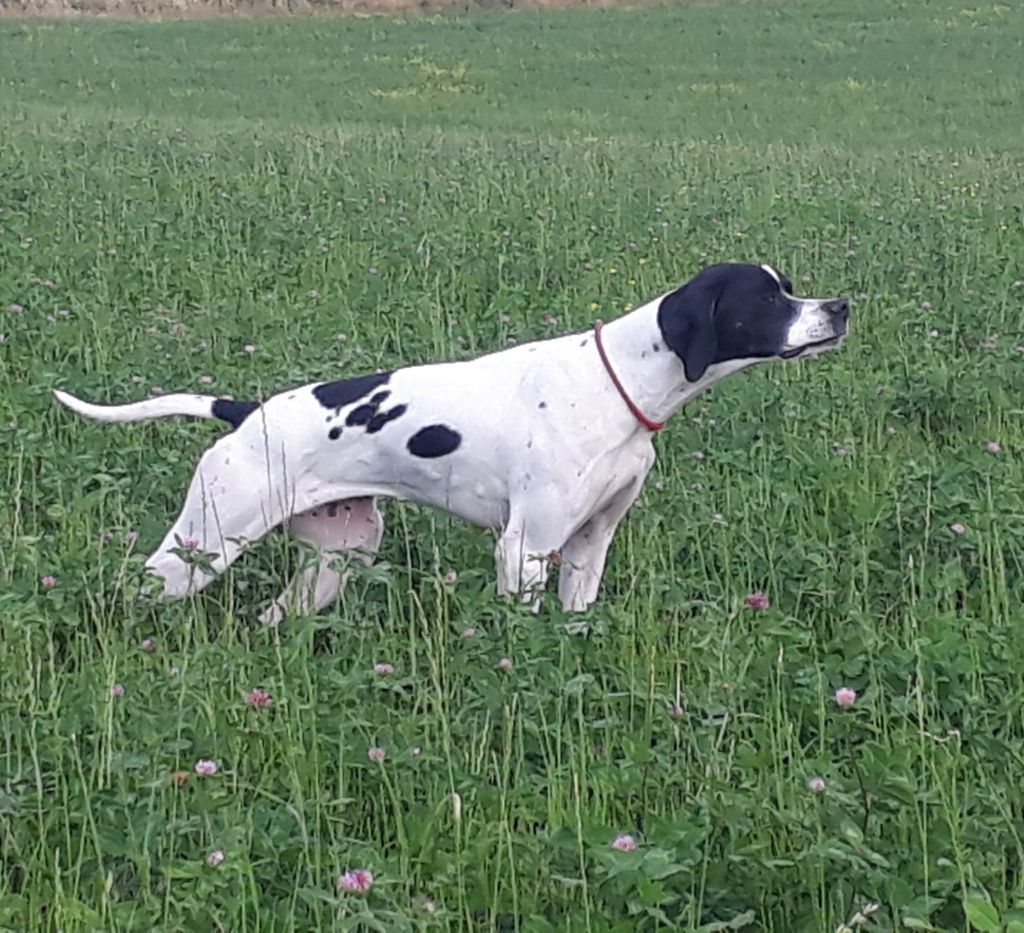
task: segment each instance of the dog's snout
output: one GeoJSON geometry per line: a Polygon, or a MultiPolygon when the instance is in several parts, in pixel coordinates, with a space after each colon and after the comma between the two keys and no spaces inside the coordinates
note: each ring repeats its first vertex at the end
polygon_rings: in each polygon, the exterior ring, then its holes
{"type": "Polygon", "coordinates": [[[848,319],[850,308],[850,303],[848,298],[842,297],[824,303],[823,308],[830,313],[839,317],[843,320],[848,319]]]}

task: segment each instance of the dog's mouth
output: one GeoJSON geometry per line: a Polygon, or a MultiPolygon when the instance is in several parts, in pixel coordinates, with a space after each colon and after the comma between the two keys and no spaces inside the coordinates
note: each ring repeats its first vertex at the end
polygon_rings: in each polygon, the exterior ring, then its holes
{"type": "Polygon", "coordinates": [[[778,356],[784,359],[816,355],[837,347],[848,331],[849,301],[845,298],[832,299],[800,299],[796,317],[787,334],[787,341],[778,356]]]}
{"type": "Polygon", "coordinates": [[[846,335],[845,326],[842,331],[825,338],[780,352],[780,357],[787,360],[799,357],[816,355],[838,347],[846,335]]]}

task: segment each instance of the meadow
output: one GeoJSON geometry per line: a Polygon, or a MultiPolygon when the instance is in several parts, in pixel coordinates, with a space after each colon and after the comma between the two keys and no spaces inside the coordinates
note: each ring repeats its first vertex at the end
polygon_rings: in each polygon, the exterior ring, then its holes
{"type": "Polygon", "coordinates": [[[0,20],[0,797],[0,929],[9,931],[612,930],[1024,930],[1024,401],[1024,14],[1015,5],[943,0],[724,0],[653,8],[175,22],[0,20]],[[90,424],[51,402],[55,385],[100,402],[183,388],[254,398],[287,386],[481,351],[592,326],[726,258],[775,263],[806,293],[852,296],[852,334],[840,351],[810,362],[774,363],[724,382],[683,410],[658,439],[659,465],[615,541],[600,601],[580,618],[563,615],[551,595],[538,616],[493,595],[492,535],[408,504],[390,504],[381,556],[326,613],[263,628],[255,614],[305,555],[273,534],[198,598],[164,606],[140,596],[140,565],[175,516],[197,457],[223,429],[210,423],[90,424]],[[337,880],[357,868],[373,872],[370,891],[350,893],[337,880]]]}

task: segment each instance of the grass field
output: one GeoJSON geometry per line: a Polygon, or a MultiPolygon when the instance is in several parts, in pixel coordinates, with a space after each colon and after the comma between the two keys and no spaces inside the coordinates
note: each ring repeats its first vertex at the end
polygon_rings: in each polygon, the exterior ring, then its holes
{"type": "Polygon", "coordinates": [[[831,931],[866,918],[863,929],[1024,930],[1024,397],[1024,13],[1011,3],[762,0],[636,10],[166,23],[0,21],[0,874],[0,929],[22,931],[590,930],[831,931]],[[303,555],[272,536],[197,599],[161,607],[138,597],[140,566],[176,513],[196,457],[222,430],[211,424],[93,425],[54,407],[51,386],[110,401],[181,387],[253,397],[293,384],[488,349],[590,326],[724,258],[775,262],[808,293],[853,296],[853,333],[841,351],[811,363],[774,364],[727,381],[683,411],[658,441],[660,463],[615,543],[601,601],[579,621],[546,604],[538,617],[493,596],[492,536],[422,509],[392,503],[381,561],[359,575],[337,608],[269,630],[254,615],[303,555]],[[376,878],[367,895],[338,890],[337,876],[363,867],[376,878]],[[772,606],[752,610],[744,597],[760,589],[772,606]],[[848,709],[834,699],[841,686],[859,692],[848,709]],[[610,847],[623,832],[636,838],[633,852],[610,847]]]}

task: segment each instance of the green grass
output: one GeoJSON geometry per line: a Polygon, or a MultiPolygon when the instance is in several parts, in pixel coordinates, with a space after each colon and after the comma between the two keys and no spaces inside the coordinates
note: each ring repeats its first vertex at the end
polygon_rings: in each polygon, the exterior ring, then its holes
{"type": "Polygon", "coordinates": [[[1022,401],[1024,270],[1024,14],[1007,4],[763,1],[638,10],[168,23],[0,21],[0,866],[0,930],[834,930],[873,900],[872,929],[1022,929],[1024,898],[1024,504],[1022,401]],[[776,262],[808,293],[854,297],[853,334],[840,352],[806,364],[773,364],[726,382],[682,411],[658,442],[659,466],[615,542],[601,601],[575,626],[549,602],[538,617],[493,596],[492,536],[422,509],[391,504],[382,557],[329,612],[265,631],[254,616],[303,555],[273,536],[196,600],[164,606],[137,598],[140,564],[175,516],[197,456],[221,431],[211,424],[93,425],[54,407],[48,392],[58,384],[96,400],[140,398],[156,386],[256,395],[315,379],[470,353],[587,326],[667,288],[721,257],[776,262]],[[367,898],[336,892],[338,874],[365,865],[377,878],[367,898]],[[260,685],[273,695],[269,709],[248,708],[245,694],[260,685]],[[767,611],[745,609],[744,595],[762,588],[773,600],[767,611]],[[832,696],[844,684],[860,691],[853,709],[839,710],[832,696]],[[637,836],[635,853],[608,848],[621,831],[637,836]],[[215,777],[191,773],[201,757],[220,762],[215,777]]]}

